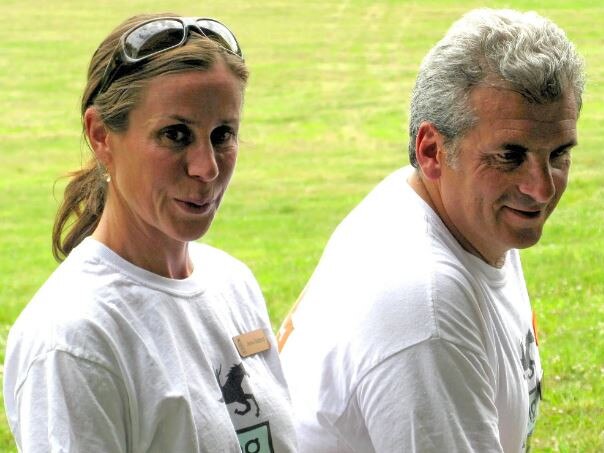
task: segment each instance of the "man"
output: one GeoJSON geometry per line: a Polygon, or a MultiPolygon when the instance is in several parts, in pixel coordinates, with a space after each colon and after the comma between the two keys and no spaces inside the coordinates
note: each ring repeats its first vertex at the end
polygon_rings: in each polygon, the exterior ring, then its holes
{"type": "Polygon", "coordinates": [[[376,187],[337,228],[297,306],[281,330],[283,364],[298,419],[298,434],[302,452],[525,452],[536,419],[542,373],[532,315],[517,249],[529,247],[539,241],[544,223],[557,204],[567,184],[571,148],[577,144],[576,127],[583,89],[583,65],[573,46],[559,27],[534,13],[481,9],[466,14],[428,54],[421,65],[411,101],[409,154],[412,166],[394,172],[376,187]]]}

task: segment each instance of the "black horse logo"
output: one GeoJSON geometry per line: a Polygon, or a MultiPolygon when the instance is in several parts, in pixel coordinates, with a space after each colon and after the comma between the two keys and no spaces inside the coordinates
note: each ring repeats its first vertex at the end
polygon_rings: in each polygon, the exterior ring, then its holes
{"type": "Polygon", "coordinates": [[[531,355],[531,344],[535,343],[535,339],[530,329],[529,329],[525,338],[525,342],[521,344],[521,361],[526,378],[530,379],[534,376],[535,372],[535,361],[531,355]]]}
{"type": "Polygon", "coordinates": [[[245,415],[252,409],[249,400],[253,401],[256,407],[256,417],[259,417],[260,410],[255,397],[250,393],[245,393],[242,387],[242,382],[246,374],[242,363],[232,366],[227,374],[227,378],[224,385],[221,384],[220,376],[222,367],[222,364],[218,370],[215,370],[215,375],[221,390],[223,397],[220,401],[222,401],[226,404],[238,403],[245,406],[244,410],[235,409],[235,413],[239,415],[245,415]]]}

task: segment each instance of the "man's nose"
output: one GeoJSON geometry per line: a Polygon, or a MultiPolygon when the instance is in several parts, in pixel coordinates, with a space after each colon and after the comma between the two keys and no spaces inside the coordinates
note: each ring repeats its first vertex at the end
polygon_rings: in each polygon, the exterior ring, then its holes
{"type": "Polygon", "coordinates": [[[552,172],[552,168],[549,161],[544,162],[536,160],[532,162],[527,162],[527,170],[523,173],[519,186],[520,192],[529,196],[538,203],[546,203],[551,200],[555,193],[555,187],[552,172]]]}

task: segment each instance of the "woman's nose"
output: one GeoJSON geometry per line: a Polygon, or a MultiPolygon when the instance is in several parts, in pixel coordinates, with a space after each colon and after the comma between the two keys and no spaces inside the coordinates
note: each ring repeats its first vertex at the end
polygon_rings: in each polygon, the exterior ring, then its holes
{"type": "Polygon", "coordinates": [[[187,153],[187,173],[189,176],[197,178],[207,182],[214,180],[219,175],[219,170],[215,155],[215,151],[210,141],[206,143],[202,143],[189,149],[187,153]]]}

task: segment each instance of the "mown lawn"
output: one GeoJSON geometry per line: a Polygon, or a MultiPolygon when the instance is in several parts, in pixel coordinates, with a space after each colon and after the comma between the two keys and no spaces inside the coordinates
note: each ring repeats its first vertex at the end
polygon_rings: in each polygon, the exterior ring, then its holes
{"type": "MultiPolygon", "coordinates": [[[[101,39],[123,18],[141,11],[172,11],[188,15],[206,15],[220,18],[232,27],[242,44],[252,75],[247,93],[240,158],[235,178],[215,224],[205,240],[246,261],[254,271],[264,290],[274,327],[278,326],[308,279],[334,226],[385,174],[406,163],[408,96],[421,58],[461,13],[478,5],[536,10],[561,24],[587,60],[588,83],[579,127],[580,145],[574,152],[571,182],[539,245],[523,252],[527,283],[539,316],[540,340],[545,377],[545,397],[533,443],[533,452],[604,452],[604,347],[604,282],[603,257],[604,167],[602,162],[604,111],[604,7],[593,1],[397,1],[271,0],[252,2],[239,0],[206,2],[143,0],[18,1],[2,0],[0,36],[0,357],[3,363],[6,333],[19,312],[56,265],[50,253],[50,229],[64,183],[59,177],[88,157],[80,132],[78,105],[89,58],[101,39]]],[[[4,415],[0,410],[0,451],[16,451],[4,415]]]]}

